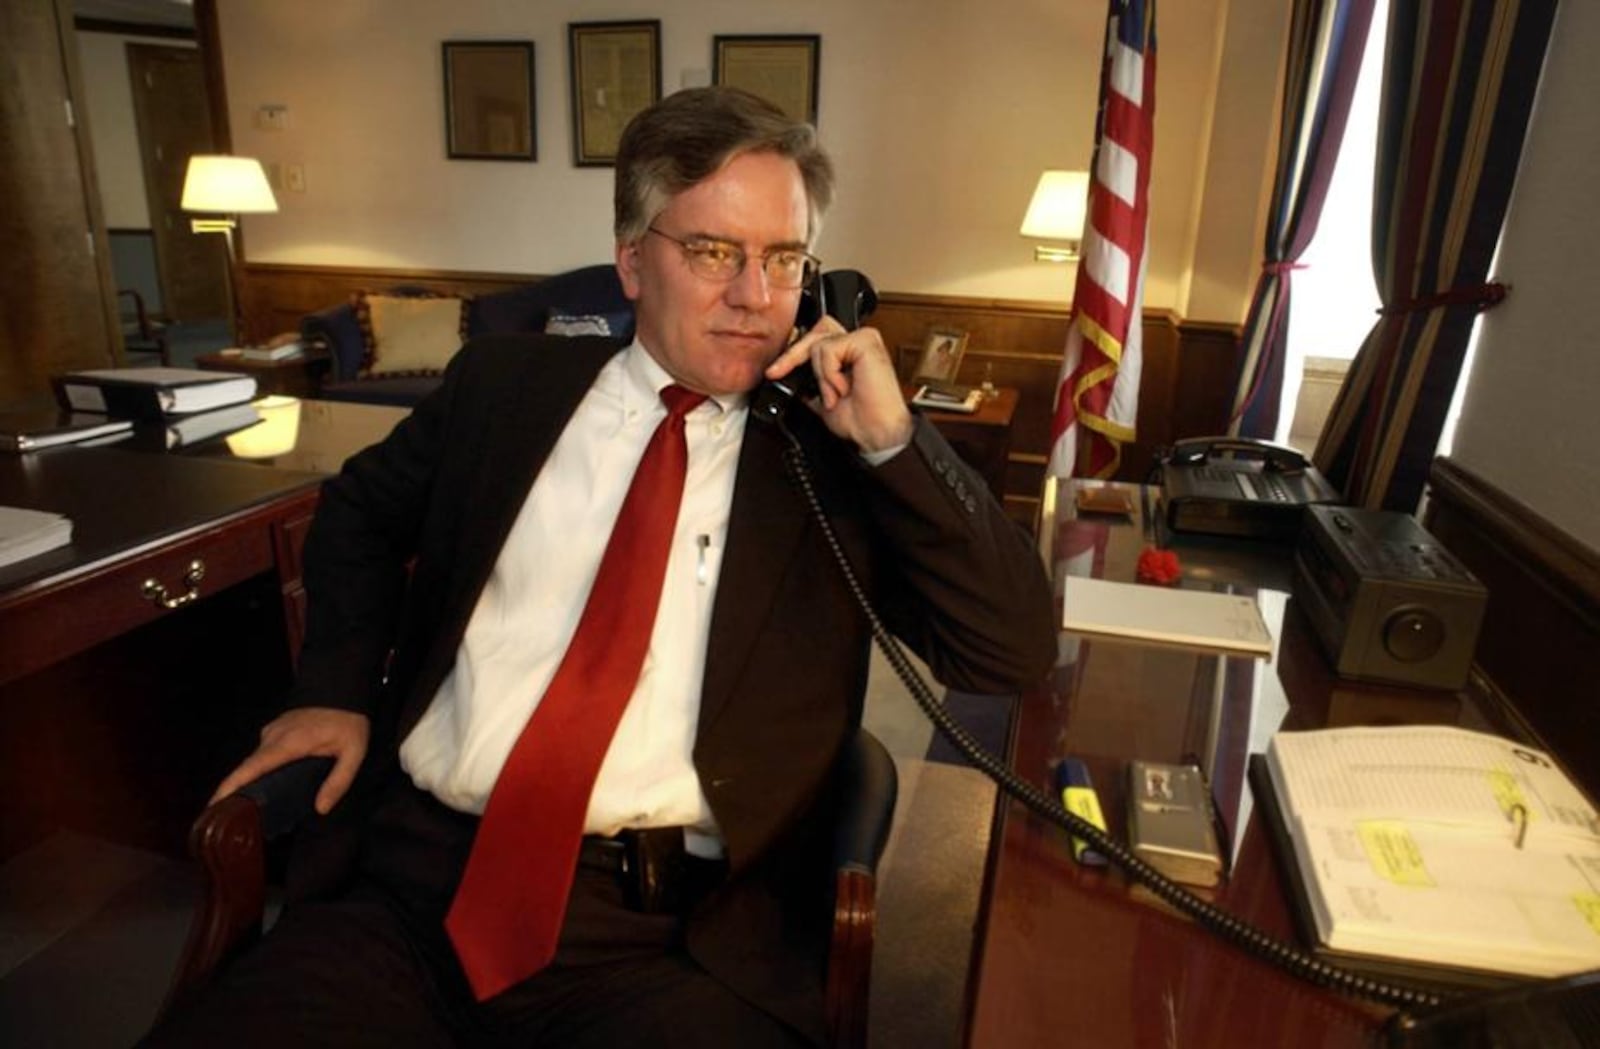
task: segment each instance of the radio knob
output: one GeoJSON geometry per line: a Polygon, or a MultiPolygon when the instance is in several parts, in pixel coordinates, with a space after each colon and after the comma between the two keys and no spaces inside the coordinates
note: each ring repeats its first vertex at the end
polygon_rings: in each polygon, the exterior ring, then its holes
{"type": "Polygon", "coordinates": [[[1382,632],[1384,650],[1393,658],[1402,662],[1418,662],[1431,657],[1441,649],[1445,635],[1444,625],[1436,615],[1426,609],[1413,606],[1403,606],[1392,611],[1385,619],[1382,632]]]}

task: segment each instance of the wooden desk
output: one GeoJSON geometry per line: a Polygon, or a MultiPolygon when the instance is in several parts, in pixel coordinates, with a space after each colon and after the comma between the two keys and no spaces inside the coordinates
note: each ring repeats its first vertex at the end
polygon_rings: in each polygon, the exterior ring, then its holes
{"type": "Polygon", "coordinates": [[[123,444],[86,448],[69,446],[0,458],[0,503],[58,511],[74,520],[72,544],[0,569],[0,825],[0,860],[62,825],[177,850],[186,824],[221,773],[248,750],[249,742],[286,687],[303,625],[300,552],[323,478],[351,451],[379,437],[405,411],[307,401],[302,407],[301,447],[269,464],[233,459],[221,439],[180,454],[138,449],[165,449],[160,434],[139,433],[123,444]],[[174,600],[188,592],[184,577],[194,561],[205,566],[193,598],[167,609],[144,593],[146,580],[156,580],[174,600]]]}
{"type": "Polygon", "coordinates": [[[164,615],[164,610],[142,593],[144,579],[157,579],[174,597],[186,589],[181,581],[193,560],[204,564],[204,576],[197,589],[201,598],[264,572],[276,572],[285,588],[298,583],[297,538],[314,505],[320,475],[193,458],[136,453],[111,447],[65,448],[0,460],[0,503],[54,510],[74,521],[73,544],[0,570],[0,684],[12,681],[164,615]]]}
{"type": "MultiPolygon", "coordinates": [[[[967,1045],[1011,1049],[1074,1043],[1099,1047],[1216,1046],[1371,1047],[1388,1009],[1322,992],[1157,906],[1120,874],[1075,865],[1066,835],[1011,801],[1001,803],[992,839],[968,998],[967,1045]]],[[[1269,662],[1062,635],[1059,662],[1047,686],[1022,696],[1011,742],[1010,763],[1025,779],[1047,787],[1055,760],[1068,753],[1086,758],[1113,836],[1125,838],[1123,777],[1130,757],[1177,763],[1192,755],[1208,768],[1224,821],[1233,832],[1231,878],[1208,896],[1223,908],[1279,938],[1294,943],[1294,931],[1271,843],[1253,812],[1244,763],[1277,729],[1401,721],[1449,723],[1515,735],[1510,726],[1490,720],[1479,697],[1360,685],[1335,680],[1288,591],[1288,549],[1220,539],[1187,539],[1175,545],[1184,561],[1185,585],[1255,592],[1279,646],[1269,662]]],[[[1039,544],[1055,578],[1072,574],[1129,580],[1156,513],[1146,504],[1132,520],[1077,514],[1065,485],[1058,500],[1053,484],[1046,489],[1039,544]]]]}

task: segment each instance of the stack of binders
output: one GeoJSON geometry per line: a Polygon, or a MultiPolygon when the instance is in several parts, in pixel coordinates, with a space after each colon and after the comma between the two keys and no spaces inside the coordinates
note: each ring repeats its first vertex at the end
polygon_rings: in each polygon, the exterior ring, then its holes
{"type": "Polygon", "coordinates": [[[91,370],[68,373],[54,379],[57,397],[63,407],[76,412],[100,413],[110,417],[161,422],[166,448],[184,447],[259,423],[261,417],[250,404],[256,393],[256,380],[250,376],[177,368],[151,367],[145,368],[91,370]]]}

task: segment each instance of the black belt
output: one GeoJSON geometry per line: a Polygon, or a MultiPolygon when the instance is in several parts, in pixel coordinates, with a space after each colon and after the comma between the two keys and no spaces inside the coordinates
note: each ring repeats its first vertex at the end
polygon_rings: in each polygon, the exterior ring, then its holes
{"type": "Polygon", "coordinates": [[[685,850],[683,827],[673,827],[624,830],[613,837],[586,836],[581,840],[579,866],[605,871],[617,877],[624,891],[626,903],[630,908],[643,913],[684,913],[725,879],[728,866],[725,860],[710,860],[692,855],[685,850]]]}

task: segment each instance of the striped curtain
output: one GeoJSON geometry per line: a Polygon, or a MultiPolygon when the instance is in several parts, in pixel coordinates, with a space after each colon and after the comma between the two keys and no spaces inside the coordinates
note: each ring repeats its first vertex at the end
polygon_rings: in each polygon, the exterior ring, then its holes
{"type": "Polygon", "coordinates": [[[1352,364],[1317,446],[1313,459],[1353,505],[1410,512],[1416,508],[1456,385],[1477,313],[1499,302],[1506,290],[1486,277],[1501,232],[1555,12],[1557,0],[1408,0],[1391,4],[1374,183],[1373,256],[1382,310],[1352,364]]]}
{"type": "Polygon", "coordinates": [[[1275,179],[1261,273],[1256,285],[1242,340],[1245,351],[1236,380],[1229,433],[1272,439],[1278,424],[1287,341],[1291,270],[1315,234],[1342,140],[1372,17],[1374,0],[1296,0],[1290,30],[1275,179]]]}

